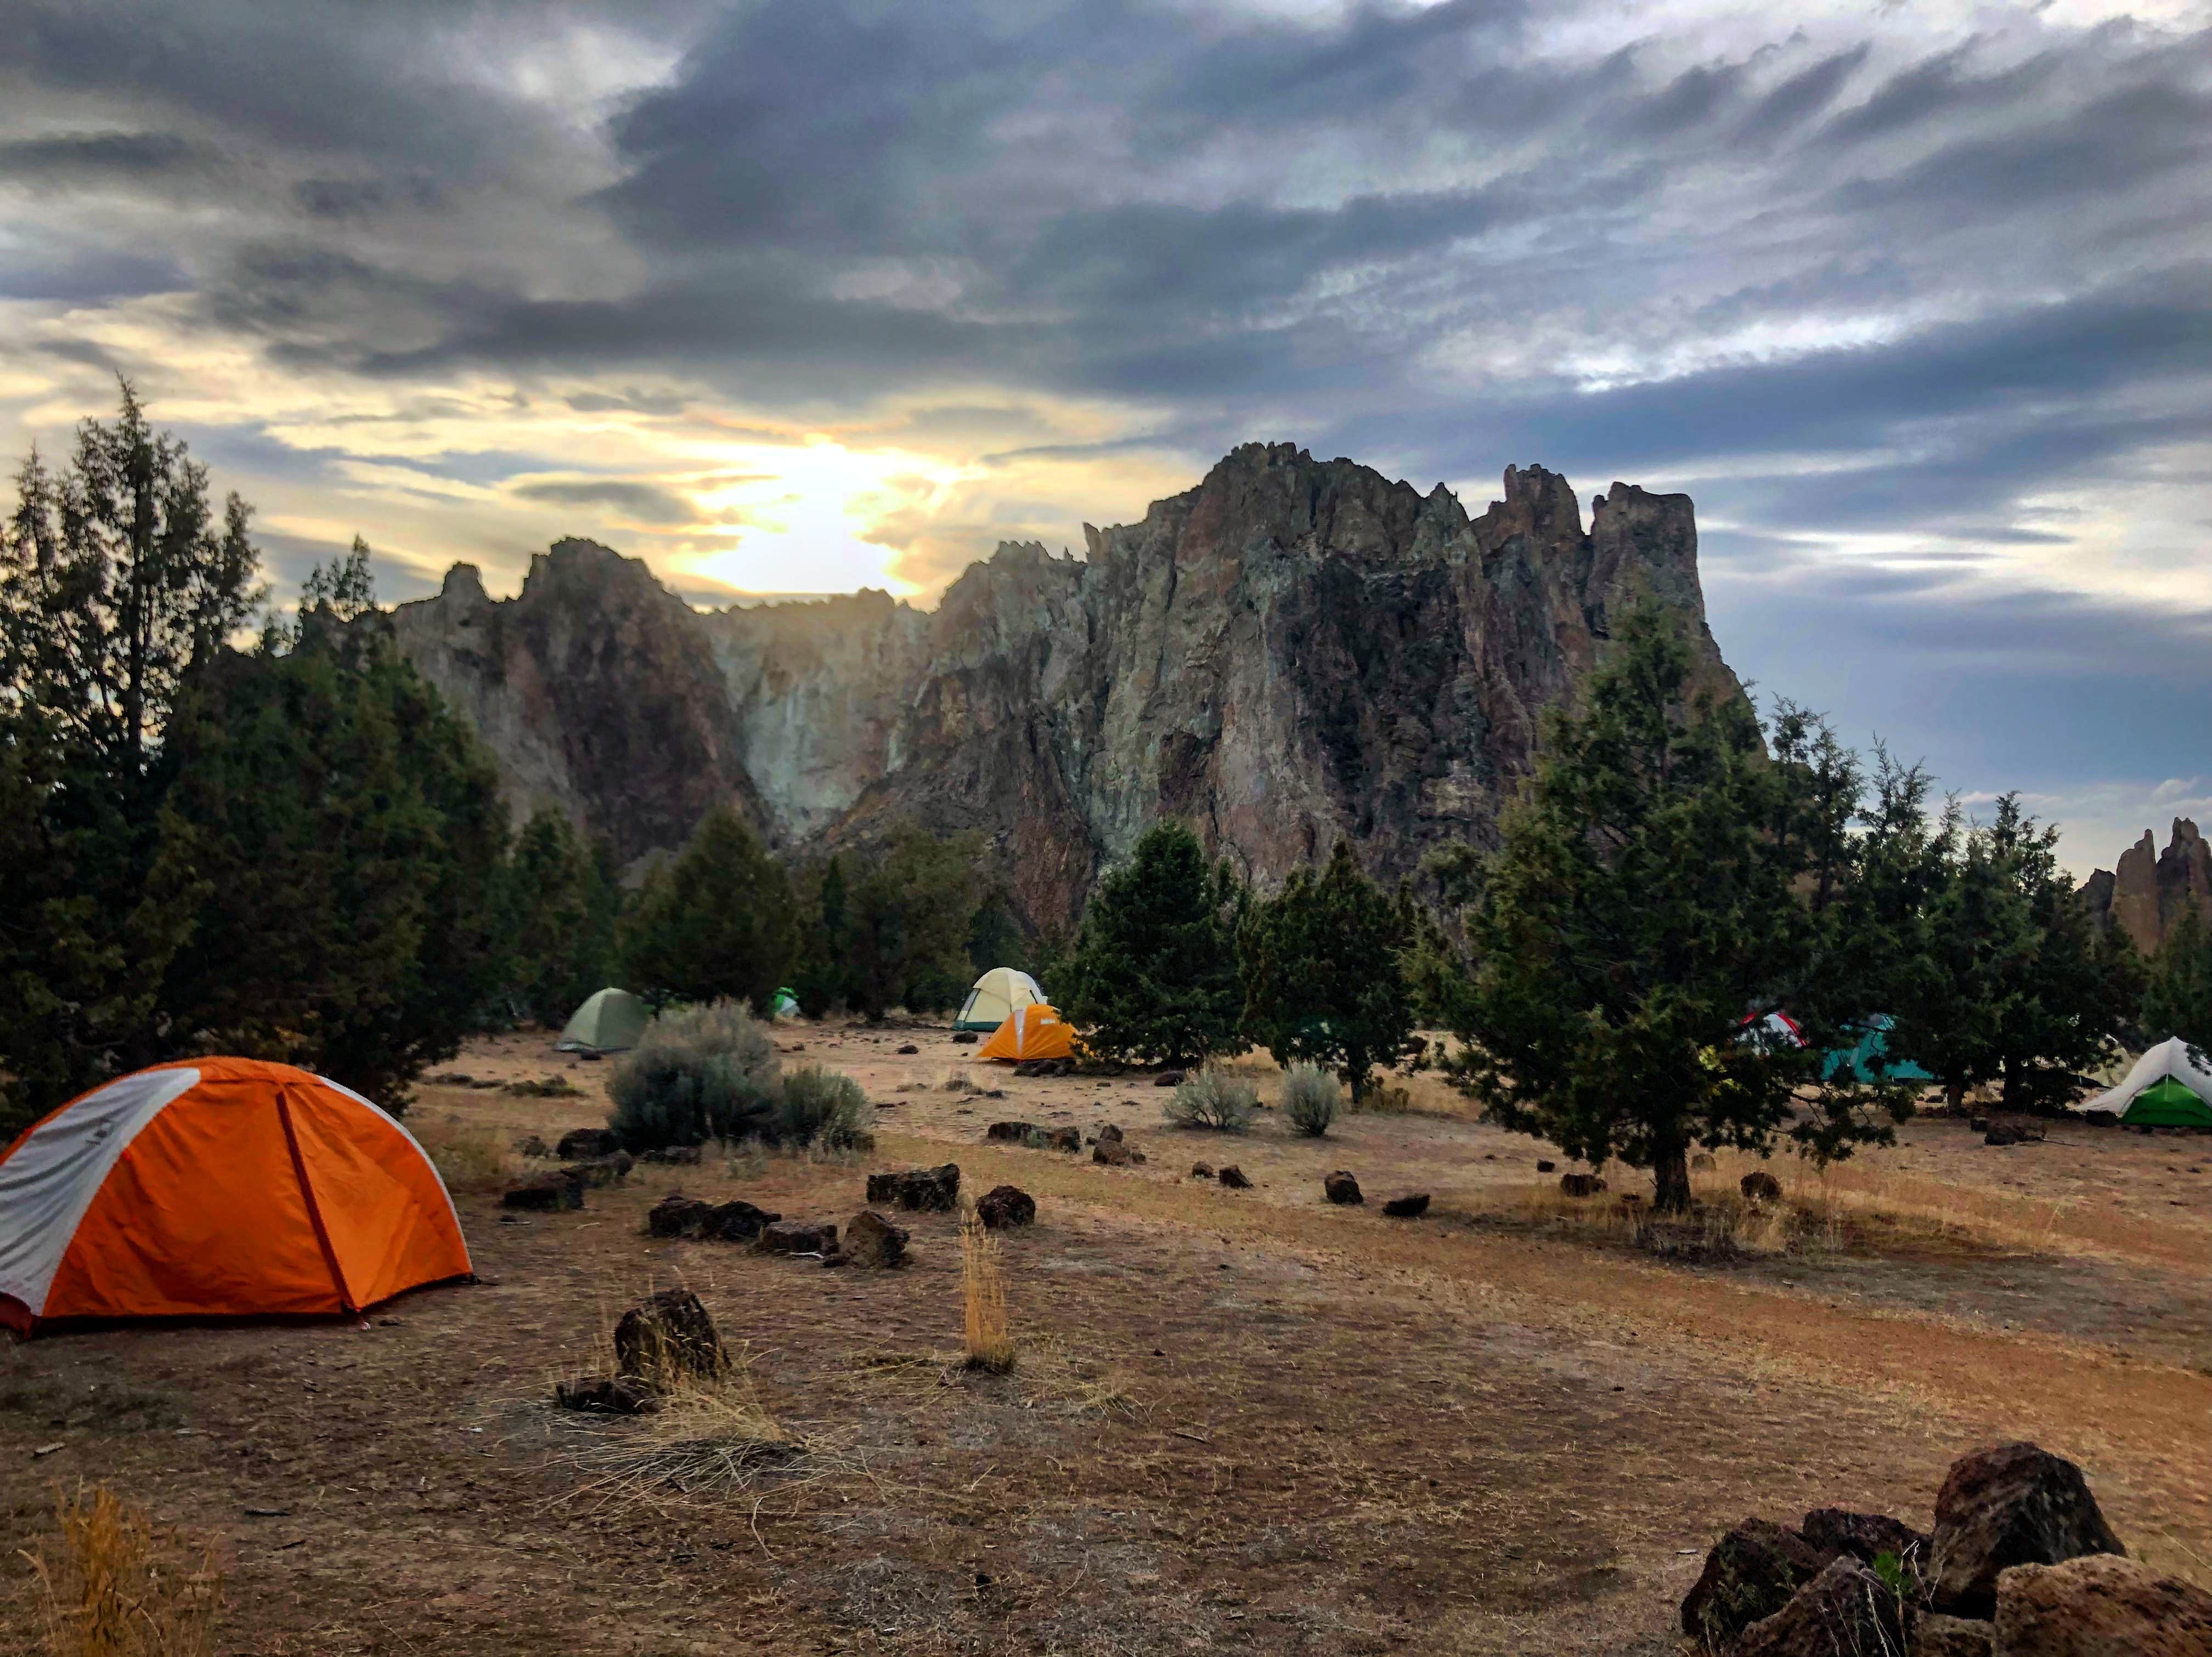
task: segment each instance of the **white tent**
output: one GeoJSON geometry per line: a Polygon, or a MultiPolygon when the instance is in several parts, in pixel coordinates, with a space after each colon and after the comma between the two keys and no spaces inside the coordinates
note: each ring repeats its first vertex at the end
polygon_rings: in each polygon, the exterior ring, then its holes
{"type": "Polygon", "coordinates": [[[989,969],[976,980],[953,1026],[958,1030],[995,1031],[1018,1008],[1045,1003],[1045,996],[1034,980],[1025,972],[1003,967],[989,969]]]}
{"type": "Polygon", "coordinates": [[[2187,1044],[2176,1036],[2150,1049],[2137,1060],[2118,1085],[2074,1107],[2078,1111],[2100,1110],[2145,1125],[2185,1125],[2212,1119],[2212,1071],[2194,1061],[2187,1044]]]}

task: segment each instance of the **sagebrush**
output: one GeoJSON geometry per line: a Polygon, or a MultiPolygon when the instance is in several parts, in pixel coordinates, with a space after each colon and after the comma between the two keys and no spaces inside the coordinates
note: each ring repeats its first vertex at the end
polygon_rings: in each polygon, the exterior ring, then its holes
{"type": "Polygon", "coordinates": [[[798,1069],[785,1077],[775,1108],[763,1132],[763,1138],[787,1145],[848,1147],[872,1127],[872,1109],[861,1086],[850,1077],[814,1065],[798,1069]]]}
{"type": "Polygon", "coordinates": [[[1256,1090],[1249,1083],[1209,1068],[1189,1076],[1176,1087],[1164,1108],[1164,1119],[1173,1126],[1206,1128],[1236,1133],[1247,1132],[1258,1105],[1256,1090]]]}
{"type": "Polygon", "coordinates": [[[650,1024],[637,1047],[617,1064],[608,1088],[615,1105],[608,1121],[629,1150],[702,1144],[709,1139],[734,1139],[771,1131],[770,1115],[780,1102],[775,1054],[768,1029],[741,1003],[726,1000],[665,1012],[650,1024]]]}
{"type": "Polygon", "coordinates": [[[1297,1062],[1285,1070],[1281,1106],[1286,1120],[1297,1134],[1317,1138],[1325,1135],[1342,1106],[1343,1089],[1334,1074],[1310,1062],[1297,1062]]]}

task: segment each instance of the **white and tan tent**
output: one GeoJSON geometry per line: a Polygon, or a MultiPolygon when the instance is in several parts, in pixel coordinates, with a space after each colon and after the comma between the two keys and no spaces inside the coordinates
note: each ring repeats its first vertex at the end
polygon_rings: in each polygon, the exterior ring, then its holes
{"type": "Polygon", "coordinates": [[[562,1030],[556,1044],[556,1051],[603,1053],[635,1048],[653,1016],[645,1001],[622,988],[610,986],[595,992],[579,1007],[562,1030]]]}
{"type": "Polygon", "coordinates": [[[2110,1112],[2128,1126],[2212,1126],[2212,1071],[2194,1062],[2187,1044],[2177,1036],[2149,1049],[2134,1065],[2118,1085],[2075,1106],[2076,1110],[2110,1112]]]}
{"type": "Polygon", "coordinates": [[[965,1031],[995,1032],[1017,1009],[1045,1003],[1045,996],[1034,980],[1026,973],[1004,967],[989,969],[978,979],[962,1008],[953,1028],[965,1031]]]}

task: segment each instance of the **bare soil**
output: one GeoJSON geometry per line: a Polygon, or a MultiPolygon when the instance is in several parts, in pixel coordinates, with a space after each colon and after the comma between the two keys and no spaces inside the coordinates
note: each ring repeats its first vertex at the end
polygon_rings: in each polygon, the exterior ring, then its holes
{"type": "MultiPolygon", "coordinates": [[[[229,1571],[220,1650],[241,1654],[1177,1652],[1674,1653],[1674,1611],[1715,1533],[1750,1512],[1789,1519],[1817,1504],[1881,1508],[1922,1526],[1948,1461],[1974,1444],[2025,1436],[2079,1461],[2130,1550],[2163,1569],[2212,1583],[2212,1139],[2061,1128],[2047,1144],[1993,1150],[1959,1123],[1928,1120],[1824,1182],[1778,1160],[1798,1223],[1791,1241],[1655,1257],[1617,1198],[1646,1190],[1632,1174],[1589,1205],[1565,1204],[1534,1164],[1557,1153],[1455,1113],[1350,1116],[1320,1142],[1291,1138],[1271,1112],[1241,1138],[1167,1129],[1150,1077],[1017,1078],[933,1029],[781,1027],[787,1059],[849,1071],[882,1107],[872,1157],[737,1159],[640,1170],[574,1214],[503,1216],[492,1186],[456,1193],[482,1282],[424,1291],[339,1324],[107,1327],[0,1350],[0,1537],[6,1594],[27,1607],[34,1584],[15,1551],[51,1545],[53,1488],[102,1480],[223,1552],[229,1571]],[[556,1413],[556,1378],[605,1363],[612,1320],[645,1291],[681,1281],[701,1293],[768,1407],[810,1454],[747,1483],[693,1490],[608,1478],[603,1454],[650,1428],[556,1413]],[[949,1160],[975,1193],[1012,1181],[1037,1197],[1038,1224],[1001,1236],[1020,1362],[1003,1377],[960,1369],[959,1253],[951,1216],[912,1216],[913,1263],[883,1273],[641,1235],[645,1209],[672,1189],[842,1223],[859,1208],[866,1169],[949,1160]],[[1149,1160],[1137,1168],[981,1142],[988,1122],[1119,1126],[1149,1160]],[[1190,1176],[1195,1162],[1239,1163],[1256,1188],[1236,1193],[1190,1176]],[[1355,1173],[1367,1205],[1326,1205],[1321,1175],[1355,1173]],[[1382,1200],[1413,1190],[1434,1199],[1423,1220],[1385,1219],[1382,1200]],[[945,1089],[957,1071],[1002,1099],[945,1089]]],[[[561,1075],[585,1091],[571,1099],[426,1085],[409,1121],[446,1156],[601,1120],[605,1071],[532,1035],[480,1043],[450,1069],[500,1083],[561,1075]]],[[[1700,1174],[1717,1213],[1747,1162],[1700,1174]]]]}

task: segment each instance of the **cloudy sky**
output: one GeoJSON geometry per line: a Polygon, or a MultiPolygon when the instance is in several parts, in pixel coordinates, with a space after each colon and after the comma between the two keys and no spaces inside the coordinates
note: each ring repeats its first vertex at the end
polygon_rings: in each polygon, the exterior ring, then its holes
{"type": "Polygon", "coordinates": [[[359,531],[375,546],[385,597],[418,595],[457,557],[511,591],[534,547],[579,532],[641,554],[690,597],[887,586],[922,604],[1002,537],[1080,546],[1079,523],[1127,521],[1241,440],[1287,440],[1487,502],[1509,461],[1563,470],[1586,499],[1617,478],[1695,495],[1713,626],[1738,671],[1929,764],[1972,804],[2014,786],[2067,826],[2067,857],[2082,871],[2179,812],[2212,820],[2212,3],[1798,3],[1041,0],[760,0],[754,3],[0,3],[0,444],[64,450],[76,419],[112,409],[117,373],[251,501],[282,586],[359,531]]]}

